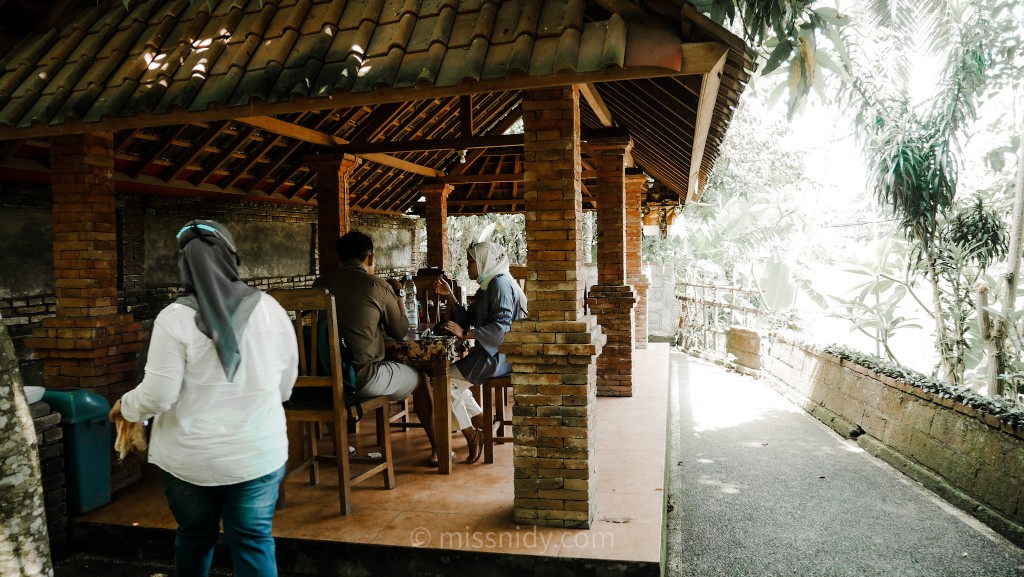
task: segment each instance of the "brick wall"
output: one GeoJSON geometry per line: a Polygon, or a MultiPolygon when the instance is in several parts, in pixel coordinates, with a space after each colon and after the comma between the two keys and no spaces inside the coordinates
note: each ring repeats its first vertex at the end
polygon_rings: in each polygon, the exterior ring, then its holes
{"type": "Polygon", "coordinates": [[[529,255],[528,282],[530,297],[529,317],[514,324],[501,348],[513,366],[512,379],[515,403],[513,411],[515,488],[513,517],[520,523],[581,528],[589,528],[596,513],[596,468],[594,419],[596,407],[596,356],[601,353],[604,337],[594,315],[584,315],[582,267],[582,203],[580,186],[579,92],[576,86],[523,92],[524,139],[524,194],[526,201],[526,232],[529,255]]]}
{"type": "Polygon", "coordinates": [[[994,416],[827,354],[814,346],[783,335],[774,335],[769,341],[762,340],[761,362],[772,383],[803,404],[804,408],[838,430],[853,433],[861,446],[889,462],[956,505],[976,516],[1020,545],[1024,544],[1024,452],[1024,428],[1000,421],[994,416]]]}

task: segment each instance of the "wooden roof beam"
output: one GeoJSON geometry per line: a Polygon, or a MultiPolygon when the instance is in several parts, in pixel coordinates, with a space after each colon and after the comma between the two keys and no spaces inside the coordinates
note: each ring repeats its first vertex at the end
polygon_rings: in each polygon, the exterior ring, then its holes
{"type": "Polygon", "coordinates": [[[337,151],[359,155],[371,153],[420,152],[450,150],[462,150],[522,146],[524,142],[524,135],[520,134],[507,135],[485,136],[480,137],[414,140],[368,143],[355,143],[339,146],[337,151]]]}
{"type": "Polygon", "coordinates": [[[699,198],[702,191],[698,190],[698,179],[703,160],[709,132],[719,91],[721,76],[728,53],[724,53],[708,73],[704,74],[698,104],[690,166],[686,203],[696,202],[699,198]]]}
{"type": "Polygon", "coordinates": [[[614,127],[614,120],[610,111],[601,97],[594,83],[582,83],[577,85],[581,93],[598,119],[602,126],[609,128],[614,127]]]}
{"type": "MultiPolygon", "coordinates": [[[[323,146],[334,147],[339,147],[351,144],[346,139],[267,116],[255,117],[238,118],[237,122],[247,124],[283,136],[323,146]]],[[[438,177],[445,176],[444,172],[409,162],[384,154],[357,154],[360,158],[409,172],[431,177],[438,177]]]]}

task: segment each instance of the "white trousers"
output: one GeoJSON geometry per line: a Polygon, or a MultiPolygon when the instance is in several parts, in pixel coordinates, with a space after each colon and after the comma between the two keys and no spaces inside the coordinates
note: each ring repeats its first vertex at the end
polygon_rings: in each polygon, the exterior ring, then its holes
{"type": "Polygon", "coordinates": [[[473,384],[466,380],[456,366],[452,365],[450,371],[452,386],[452,405],[451,410],[459,429],[462,430],[473,426],[471,418],[481,414],[483,411],[473,394],[471,388],[473,384]]]}

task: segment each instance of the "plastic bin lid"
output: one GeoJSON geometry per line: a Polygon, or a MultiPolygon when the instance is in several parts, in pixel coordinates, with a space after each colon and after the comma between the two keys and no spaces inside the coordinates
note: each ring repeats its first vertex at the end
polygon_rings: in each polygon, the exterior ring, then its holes
{"type": "Polygon", "coordinates": [[[61,424],[72,424],[99,419],[106,419],[111,407],[106,398],[87,390],[48,390],[44,393],[43,400],[55,410],[61,414],[61,424]]]}

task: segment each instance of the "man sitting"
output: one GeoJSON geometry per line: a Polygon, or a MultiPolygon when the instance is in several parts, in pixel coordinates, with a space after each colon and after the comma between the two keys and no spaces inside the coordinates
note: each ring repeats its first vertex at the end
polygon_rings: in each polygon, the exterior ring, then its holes
{"type": "Polygon", "coordinates": [[[402,401],[412,394],[414,408],[428,438],[431,448],[430,466],[437,466],[433,424],[433,408],[427,376],[406,365],[385,360],[384,335],[401,341],[406,335],[409,325],[404,309],[403,300],[396,288],[374,274],[374,249],[372,239],[364,233],[352,231],[338,239],[336,246],[342,267],[319,276],[313,284],[313,288],[325,288],[334,296],[339,330],[352,354],[359,389],[358,395],[362,397],[387,396],[393,401],[402,401]]]}

